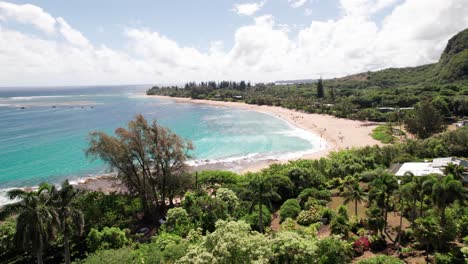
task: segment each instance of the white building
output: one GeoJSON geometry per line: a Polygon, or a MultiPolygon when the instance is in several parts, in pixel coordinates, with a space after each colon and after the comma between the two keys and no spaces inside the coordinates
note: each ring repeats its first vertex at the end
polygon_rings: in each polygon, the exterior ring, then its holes
{"type": "Polygon", "coordinates": [[[462,165],[463,167],[468,168],[468,161],[461,159],[448,157],[446,158],[437,158],[430,162],[411,162],[400,164],[395,165],[389,170],[397,176],[403,176],[407,172],[411,172],[415,176],[423,176],[431,174],[437,174],[444,175],[444,170],[450,162],[457,165],[462,165]]]}

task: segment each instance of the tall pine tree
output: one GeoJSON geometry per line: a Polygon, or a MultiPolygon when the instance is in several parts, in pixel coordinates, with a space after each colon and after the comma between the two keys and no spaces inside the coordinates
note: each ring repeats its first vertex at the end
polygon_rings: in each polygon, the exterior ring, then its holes
{"type": "Polygon", "coordinates": [[[317,86],[317,97],[320,98],[324,98],[324,89],[322,81],[322,79],[321,77],[318,81],[317,86]]]}

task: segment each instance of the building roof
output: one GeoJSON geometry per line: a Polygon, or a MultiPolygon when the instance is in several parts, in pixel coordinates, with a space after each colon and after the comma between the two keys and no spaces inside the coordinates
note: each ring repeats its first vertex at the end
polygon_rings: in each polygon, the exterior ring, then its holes
{"type": "Polygon", "coordinates": [[[394,167],[392,171],[397,171],[393,173],[397,176],[404,176],[405,172],[410,172],[417,176],[423,176],[431,174],[439,174],[444,175],[444,168],[450,163],[463,166],[468,168],[468,161],[461,159],[450,157],[445,158],[437,158],[430,162],[410,162],[402,164],[400,167],[394,167]]]}
{"type": "Polygon", "coordinates": [[[439,167],[435,167],[434,168],[433,163],[427,162],[411,162],[407,163],[404,163],[395,174],[397,176],[405,176],[403,175],[407,172],[411,172],[416,176],[422,176],[432,174],[443,174],[443,168],[439,167]]]}

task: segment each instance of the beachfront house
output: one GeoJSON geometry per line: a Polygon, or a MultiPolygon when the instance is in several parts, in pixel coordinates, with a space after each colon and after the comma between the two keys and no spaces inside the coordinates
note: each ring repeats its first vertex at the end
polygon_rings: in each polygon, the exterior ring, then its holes
{"type": "Polygon", "coordinates": [[[463,183],[465,187],[468,187],[468,161],[463,159],[451,157],[444,158],[436,158],[431,161],[421,162],[411,162],[395,164],[388,170],[396,176],[404,176],[408,172],[412,173],[415,176],[425,176],[431,174],[435,174],[444,175],[444,170],[450,163],[463,166],[465,168],[465,172],[463,175],[463,183]]]}

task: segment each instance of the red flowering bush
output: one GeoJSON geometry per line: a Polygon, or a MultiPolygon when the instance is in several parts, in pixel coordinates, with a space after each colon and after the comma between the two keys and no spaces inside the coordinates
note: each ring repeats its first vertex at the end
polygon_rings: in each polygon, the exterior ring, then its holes
{"type": "Polygon", "coordinates": [[[357,256],[358,256],[362,255],[365,251],[369,250],[371,245],[369,239],[366,237],[361,237],[353,243],[353,249],[355,252],[357,256]]]}

